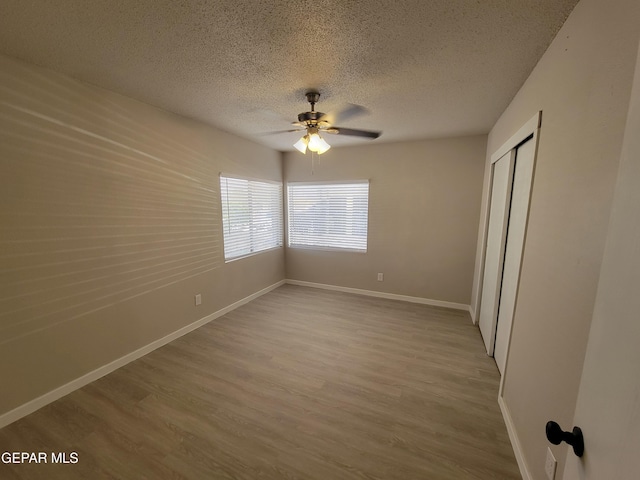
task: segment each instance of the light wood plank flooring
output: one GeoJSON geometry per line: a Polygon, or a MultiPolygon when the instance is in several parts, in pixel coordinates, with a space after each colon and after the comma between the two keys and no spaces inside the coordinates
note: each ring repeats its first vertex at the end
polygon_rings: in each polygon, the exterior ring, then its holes
{"type": "Polygon", "coordinates": [[[0,465],[1,479],[143,479],[426,479],[521,479],[497,403],[499,378],[494,361],[486,356],[478,329],[472,325],[466,312],[295,286],[285,285],[87,386],[0,430],[0,451],[78,452],[78,464],[62,464],[0,465]]]}

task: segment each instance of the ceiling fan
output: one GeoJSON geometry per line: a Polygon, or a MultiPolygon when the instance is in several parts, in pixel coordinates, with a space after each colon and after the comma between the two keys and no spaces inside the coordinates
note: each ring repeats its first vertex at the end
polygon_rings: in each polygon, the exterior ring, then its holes
{"type": "Polygon", "coordinates": [[[305,135],[293,145],[295,148],[304,154],[307,150],[321,154],[327,151],[331,146],[320,136],[320,132],[324,133],[353,136],[374,139],[380,136],[381,132],[370,131],[347,128],[335,126],[333,122],[342,121],[367,112],[366,108],[353,104],[349,104],[338,112],[326,114],[321,112],[315,111],[315,105],[318,101],[320,97],[320,93],[316,91],[308,91],[305,95],[307,100],[311,106],[311,110],[298,114],[298,121],[292,123],[299,128],[274,133],[279,133],[301,131],[306,131],[305,135]]]}

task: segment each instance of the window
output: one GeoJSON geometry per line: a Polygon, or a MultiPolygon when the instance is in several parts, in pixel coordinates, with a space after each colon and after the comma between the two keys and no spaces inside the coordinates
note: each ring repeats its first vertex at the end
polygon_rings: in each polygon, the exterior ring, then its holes
{"type": "Polygon", "coordinates": [[[288,245],[292,247],[315,247],[331,249],[345,249],[366,252],[367,248],[368,204],[369,182],[364,181],[345,183],[288,183],[288,245]]]}
{"type": "Polygon", "coordinates": [[[224,253],[226,261],[253,254],[262,251],[281,246],[283,242],[282,185],[278,183],[230,177],[221,175],[220,180],[224,246],[224,253]]]}

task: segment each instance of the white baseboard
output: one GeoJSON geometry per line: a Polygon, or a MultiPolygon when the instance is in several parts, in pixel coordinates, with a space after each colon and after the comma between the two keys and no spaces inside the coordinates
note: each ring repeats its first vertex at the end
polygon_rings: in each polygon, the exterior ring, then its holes
{"type": "Polygon", "coordinates": [[[339,286],[289,279],[284,281],[289,284],[323,289],[383,298],[403,301],[413,303],[424,304],[434,306],[466,311],[470,312],[470,306],[465,304],[436,300],[390,293],[367,290],[348,287],[339,286]]]}
{"type": "Polygon", "coordinates": [[[509,437],[520,471],[523,480],[533,480],[531,474],[525,459],[523,453],[509,410],[502,396],[498,396],[498,401],[505,423],[509,437]]]}
{"type": "Polygon", "coordinates": [[[111,362],[43,395],[20,406],[0,416],[0,429],[8,425],[58,399],[94,381],[139,358],[202,326],[267,293],[284,284],[286,280],[282,280],[202,318],[168,335],[111,362]]]}

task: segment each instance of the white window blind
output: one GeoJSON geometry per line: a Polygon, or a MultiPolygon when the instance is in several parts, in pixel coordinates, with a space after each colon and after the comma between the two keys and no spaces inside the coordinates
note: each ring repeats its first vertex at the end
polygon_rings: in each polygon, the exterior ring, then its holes
{"type": "Polygon", "coordinates": [[[225,261],[253,254],[262,251],[281,246],[283,242],[282,186],[278,183],[252,180],[225,176],[221,175],[220,180],[225,261]]]}
{"type": "Polygon", "coordinates": [[[367,252],[368,204],[369,181],[359,181],[348,183],[288,183],[288,245],[294,247],[309,247],[345,249],[367,252]]]}

